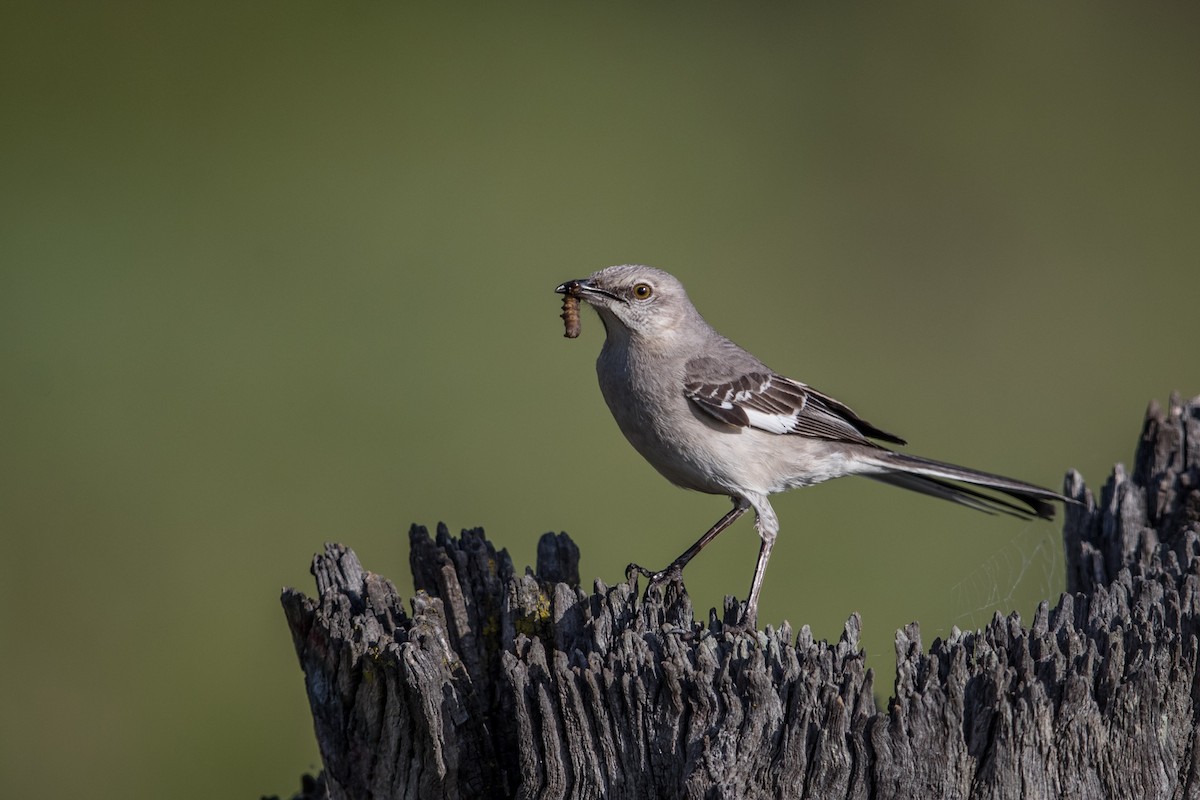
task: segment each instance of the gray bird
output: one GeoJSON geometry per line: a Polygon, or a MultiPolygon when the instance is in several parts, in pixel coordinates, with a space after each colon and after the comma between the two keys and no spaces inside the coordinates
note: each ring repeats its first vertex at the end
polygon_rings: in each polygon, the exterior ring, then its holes
{"type": "Polygon", "coordinates": [[[680,282],[669,273],[643,265],[608,266],[586,278],[560,284],[555,291],[584,300],[598,312],[607,336],[596,364],[601,392],[622,433],[636,450],[669,481],[684,488],[731,497],[734,508],[666,568],[655,573],[631,564],[653,584],[680,579],[683,567],[722,531],[753,507],[761,545],[740,628],[753,629],[765,569],[780,526],[768,498],[772,494],[849,475],[860,475],[988,512],[1051,519],[1056,511],[1050,501],[1068,501],[1058,493],[1017,480],[892,451],[872,439],[902,446],[906,441],[865,421],[846,405],[798,381],[783,376],[713,329],[693,306],[680,282]],[[992,490],[989,494],[959,483],[992,490]]]}

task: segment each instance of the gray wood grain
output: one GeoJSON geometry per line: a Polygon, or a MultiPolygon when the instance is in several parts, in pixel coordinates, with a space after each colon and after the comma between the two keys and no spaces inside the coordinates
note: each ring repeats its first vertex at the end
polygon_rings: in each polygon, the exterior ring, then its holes
{"type": "Polygon", "coordinates": [[[418,592],[409,615],[390,580],[364,569],[350,548],[331,544],[313,560],[316,596],[285,589],[282,600],[305,679],[325,771],[296,797],[371,798],[671,798],[1179,798],[1200,796],[1196,727],[1198,707],[1197,635],[1200,630],[1200,399],[1168,405],[1149,409],[1131,475],[1118,465],[1095,500],[1077,473],[1067,475],[1065,492],[1081,503],[1065,512],[1064,536],[1069,594],[1040,605],[1032,621],[997,615],[985,628],[925,644],[915,623],[897,632],[895,682],[884,708],[876,708],[876,680],[859,647],[860,619],[852,615],[838,642],[816,641],[807,627],[735,635],[722,629],[739,611],[730,604],[720,618],[696,624],[689,598],[672,588],[641,599],[632,584],[578,586],[578,550],[565,534],[543,536],[536,570],[521,573],[480,531],[410,530],[411,566],[418,592]]]}

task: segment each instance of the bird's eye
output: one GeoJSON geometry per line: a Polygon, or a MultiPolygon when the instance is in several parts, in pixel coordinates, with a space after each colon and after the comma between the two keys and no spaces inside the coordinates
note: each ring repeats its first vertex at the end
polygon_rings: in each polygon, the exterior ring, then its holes
{"type": "Polygon", "coordinates": [[[653,293],[652,287],[646,283],[638,283],[633,288],[633,294],[636,299],[643,300],[649,299],[653,293]]]}

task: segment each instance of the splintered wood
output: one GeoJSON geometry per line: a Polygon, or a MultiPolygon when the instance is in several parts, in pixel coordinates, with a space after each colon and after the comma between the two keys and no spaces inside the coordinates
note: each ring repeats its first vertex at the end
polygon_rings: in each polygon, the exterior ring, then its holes
{"type": "Polygon", "coordinates": [[[561,317],[564,323],[564,336],[567,338],[577,338],[580,333],[579,302],[578,297],[571,294],[565,294],[563,298],[561,317]]]}

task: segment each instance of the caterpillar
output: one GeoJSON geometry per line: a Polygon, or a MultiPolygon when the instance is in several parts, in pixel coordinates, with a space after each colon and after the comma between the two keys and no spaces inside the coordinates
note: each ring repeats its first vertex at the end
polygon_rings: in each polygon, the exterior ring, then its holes
{"type": "Polygon", "coordinates": [[[565,294],[562,303],[562,310],[561,317],[564,323],[564,337],[573,339],[578,337],[581,329],[579,313],[579,302],[577,297],[571,294],[565,294]]]}

